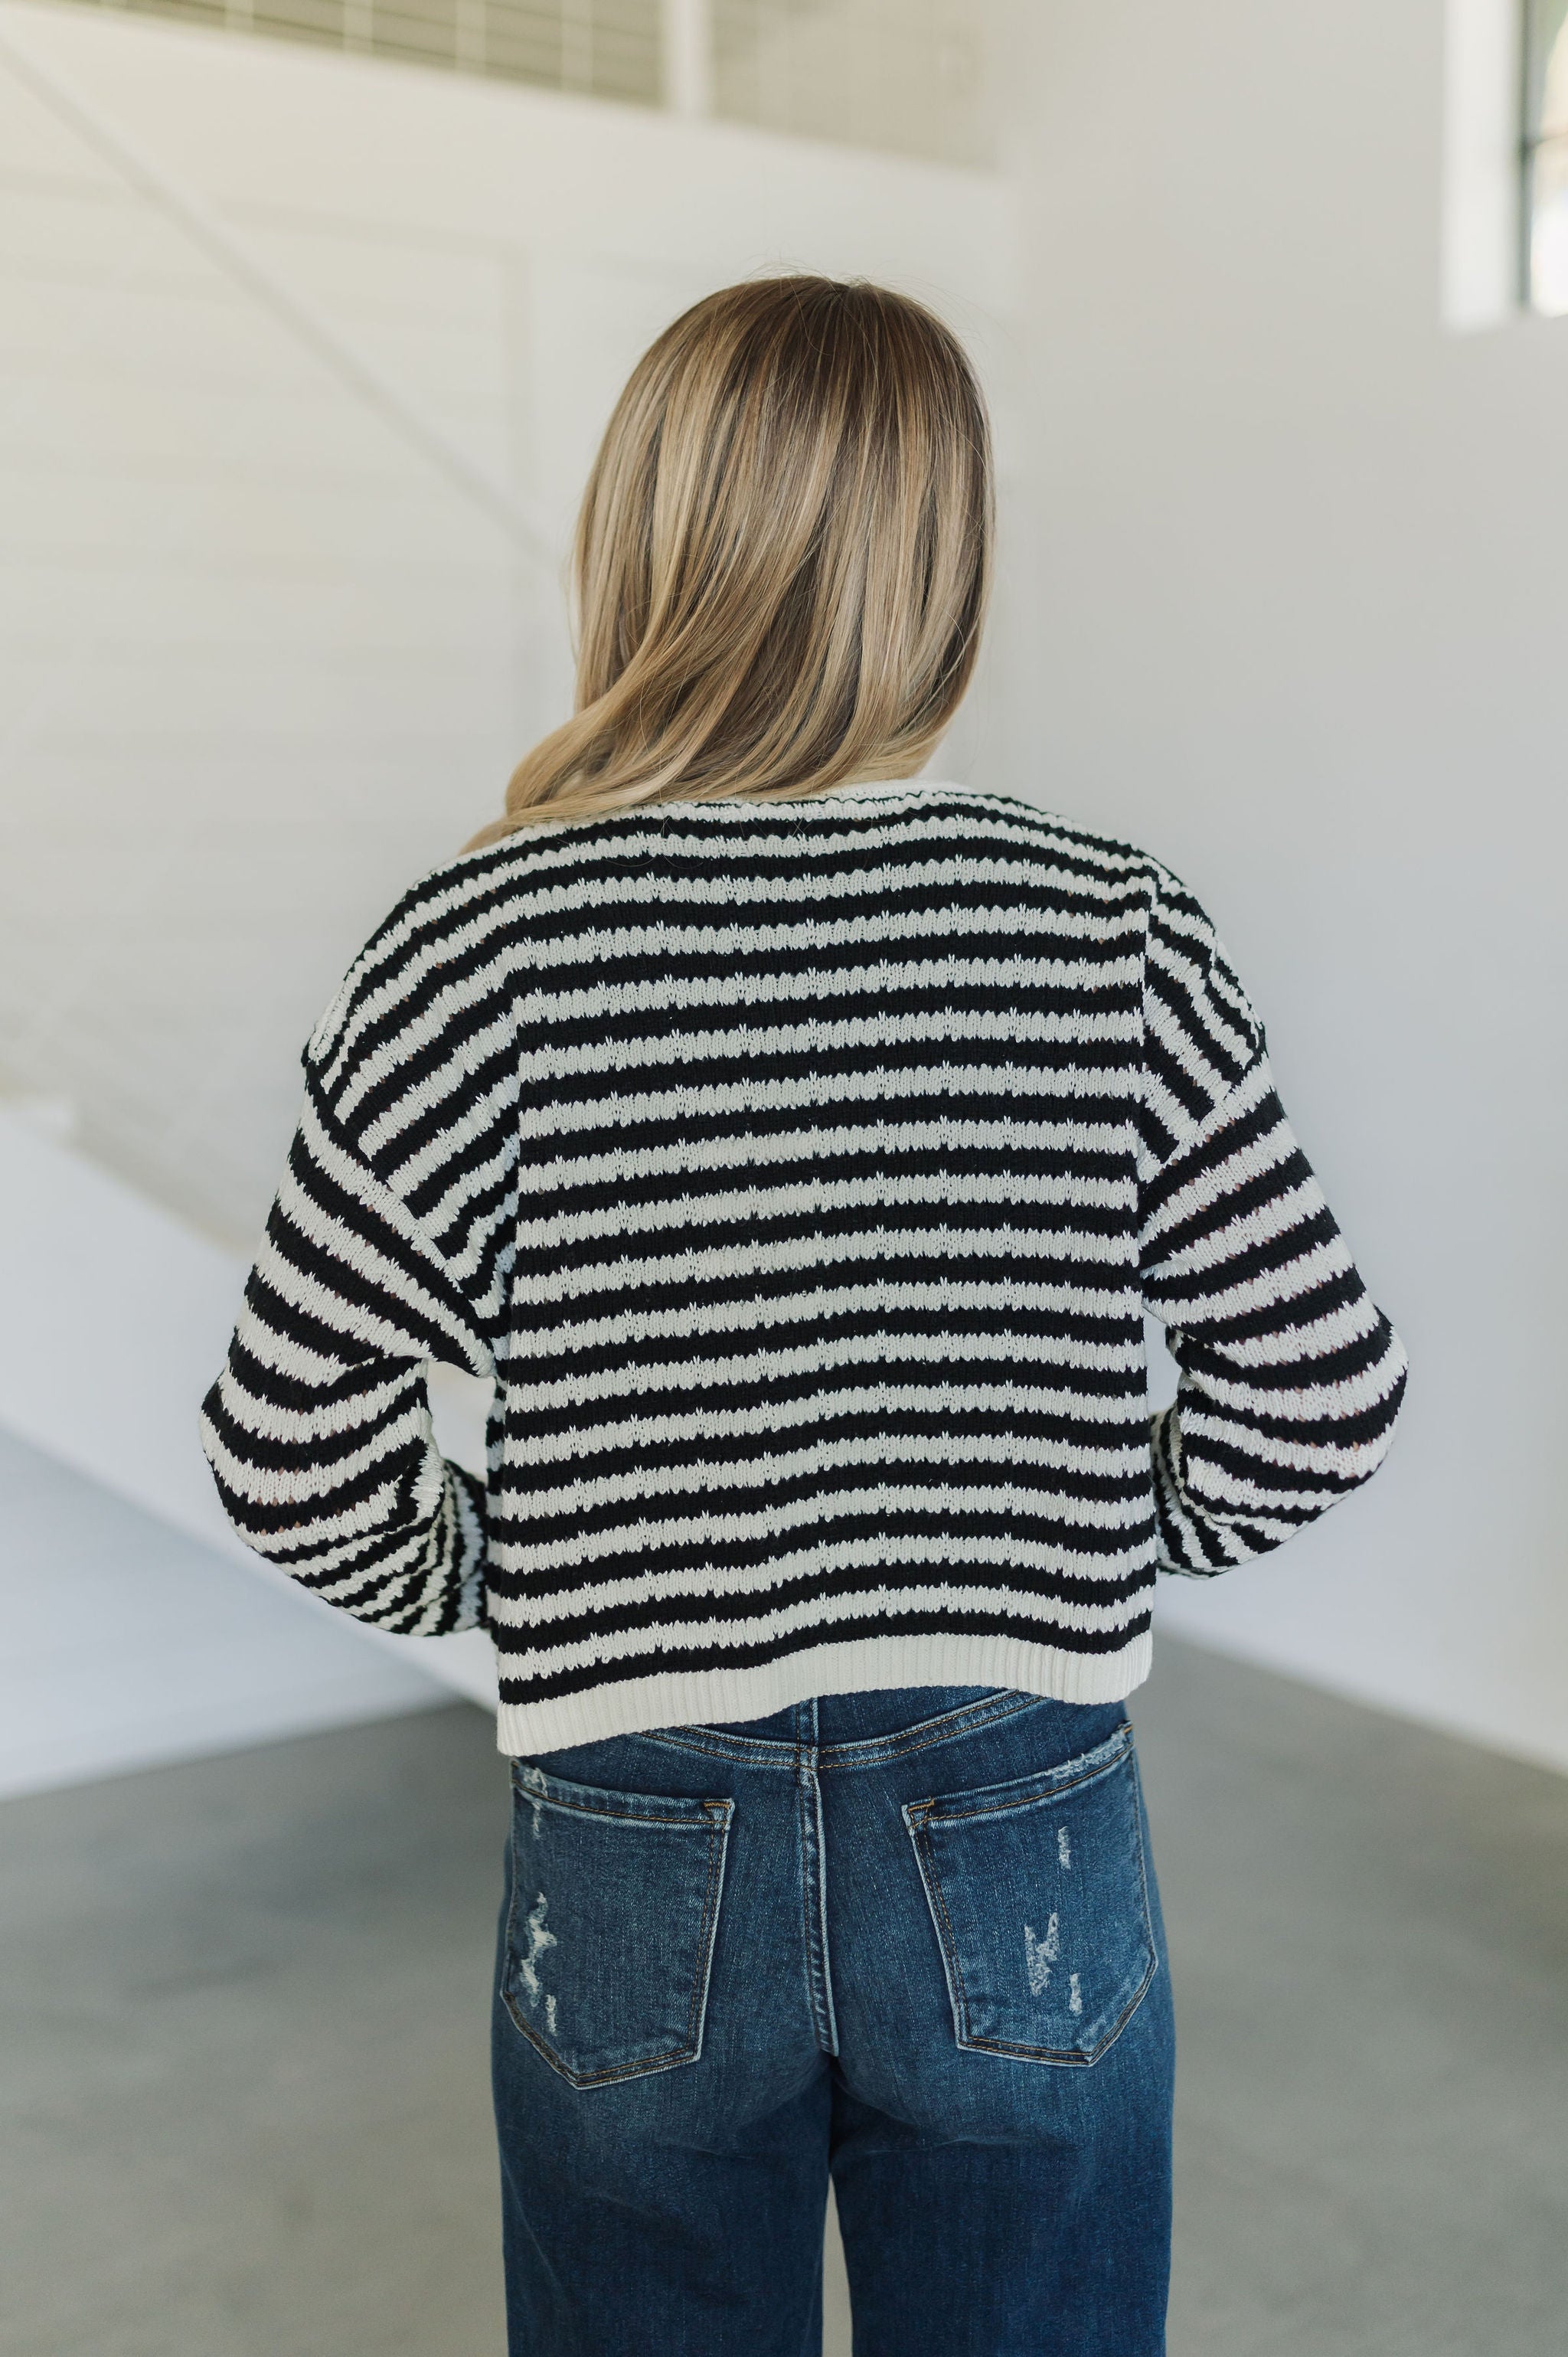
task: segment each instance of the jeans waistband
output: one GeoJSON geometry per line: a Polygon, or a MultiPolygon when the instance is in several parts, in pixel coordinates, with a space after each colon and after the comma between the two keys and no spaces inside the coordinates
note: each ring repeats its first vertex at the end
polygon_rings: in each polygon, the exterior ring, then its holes
{"type": "Polygon", "coordinates": [[[1075,1717],[1104,1717],[1105,1706],[1069,1704],[1010,1689],[928,1687],[816,1697],[757,1721],[724,1726],[693,1726],[647,1731],[628,1738],[730,1760],[754,1768],[794,1770],[802,1750],[810,1750],[822,1771],[877,1766],[906,1753],[954,1739],[1023,1711],[1042,1710],[1075,1717]]]}

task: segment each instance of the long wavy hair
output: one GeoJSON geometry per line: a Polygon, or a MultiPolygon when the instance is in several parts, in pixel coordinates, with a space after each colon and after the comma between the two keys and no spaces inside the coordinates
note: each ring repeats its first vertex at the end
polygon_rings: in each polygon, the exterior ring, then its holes
{"type": "Polygon", "coordinates": [[[789,275],[745,284],[708,296],[668,327],[637,365],[615,409],[590,476],[576,530],[572,572],[578,644],[575,714],[526,755],[509,782],[503,815],[475,837],[474,848],[536,822],[587,819],[666,800],[803,798],[843,782],[913,776],[950,724],[973,673],[991,575],[993,499],[988,416],[974,374],[958,339],[918,302],[871,285],[789,275]]]}

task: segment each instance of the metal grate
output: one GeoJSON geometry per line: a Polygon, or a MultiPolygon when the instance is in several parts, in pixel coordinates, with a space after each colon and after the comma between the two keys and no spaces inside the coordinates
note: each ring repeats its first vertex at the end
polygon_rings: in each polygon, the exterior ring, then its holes
{"type": "Polygon", "coordinates": [[[87,4],[279,38],[338,50],[370,54],[635,103],[658,105],[661,97],[660,0],[89,0],[87,4]]]}
{"type": "Polygon", "coordinates": [[[1521,274],[1523,297],[1536,310],[1552,315],[1568,314],[1568,0],[1525,0],[1524,103],[1521,146],[1523,182],[1521,195],[1521,274]]]}

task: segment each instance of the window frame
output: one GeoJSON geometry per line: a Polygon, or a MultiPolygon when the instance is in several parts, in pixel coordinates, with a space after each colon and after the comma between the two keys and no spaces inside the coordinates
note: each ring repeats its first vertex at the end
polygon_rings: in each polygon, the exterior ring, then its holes
{"type": "Polygon", "coordinates": [[[1548,130],[1543,125],[1546,73],[1559,42],[1568,38],[1568,11],[1554,28],[1549,44],[1542,49],[1542,21],[1546,0],[1521,0],[1520,27],[1520,116],[1518,195],[1518,294],[1521,307],[1538,317],[1568,317],[1568,291],[1561,303],[1546,304],[1538,295],[1536,265],[1537,225],[1536,172],[1543,150],[1560,150],[1568,157],[1568,124],[1548,130]]]}

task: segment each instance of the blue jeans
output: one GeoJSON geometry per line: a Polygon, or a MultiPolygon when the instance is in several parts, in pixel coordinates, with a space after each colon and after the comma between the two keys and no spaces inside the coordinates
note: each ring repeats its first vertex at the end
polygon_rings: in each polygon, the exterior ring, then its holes
{"type": "Polygon", "coordinates": [[[494,2086],[502,2168],[510,2351],[517,2357],[813,2357],[820,2352],[822,2222],[831,2169],[851,2283],[856,2357],[1149,2357],[1165,2349],[1173,2041],[1163,1937],[1131,1738],[1122,1706],[1073,1706],[1004,1690],[927,1688],[821,1698],[742,1727],[667,1728],[517,1762],[495,2008],[494,2086]]]}

